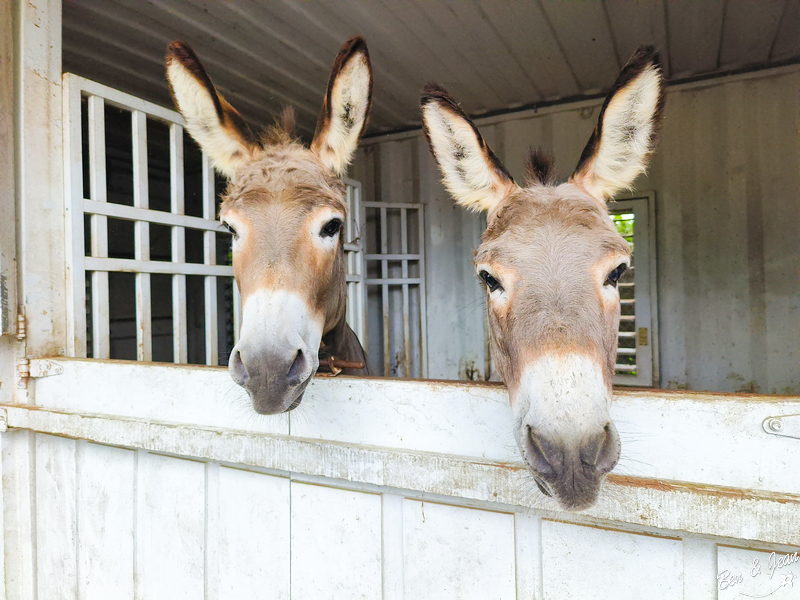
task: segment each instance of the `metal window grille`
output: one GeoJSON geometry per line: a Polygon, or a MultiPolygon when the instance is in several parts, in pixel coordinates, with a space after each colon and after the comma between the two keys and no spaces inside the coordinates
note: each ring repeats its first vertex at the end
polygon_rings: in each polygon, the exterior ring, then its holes
{"type": "MultiPolygon", "coordinates": [[[[145,361],[157,360],[214,365],[226,362],[227,353],[236,341],[241,320],[240,302],[230,263],[230,238],[216,219],[218,208],[218,183],[210,160],[184,132],[183,121],[178,113],[68,73],[64,77],[65,190],[67,217],[67,260],[70,357],[123,358],[145,361]],[[194,169],[190,178],[194,192],[187,206],[186,168],[194,169]],[[154,162],[160,150],[161,163],[154,162]],[[188,162],[187,152],[196,160],[188,162]]],[[[348,292],[355,296],[347,313],[357,332],[363,332],[363,289],[359,244],[347,243],[346,247],[348,271],[348,292]]],[[[358,204],[361,189],[356,182],[347,183],[347,202],[358,204]]],[[[347,235],[352,235],[354,225],[348,222],[347,235]]]]}
{"type": "Polygon", "coordinates": [[[424,205],[419,203],[362,202],[368,234],[365,246],[364,260],[366,277],[365,281],[369,306],[370,326],[365,342],[374,370],[388,376],[413,377],[425,378],[427,350],[426,333],[424,237],[424,205]]]}

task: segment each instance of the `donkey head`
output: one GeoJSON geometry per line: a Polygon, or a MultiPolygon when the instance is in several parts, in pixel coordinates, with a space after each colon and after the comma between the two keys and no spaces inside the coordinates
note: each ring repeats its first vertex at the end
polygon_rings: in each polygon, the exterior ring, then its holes
{"type": "Polygon", "coordinates": [[[609,415],[620,311],[617,281],[630,262],[630,247],[616,231],[605,204],[621,189],[629,188],[645,167],[657,137],[664,100],[661,69],[653,48],[640,48],[620,74],[602,108],[593,133],[569,182],[554,185],[550,159],[536,151],[528,159],[526,186],[518,186],[482,138],[474,125],[443,88],[427,86],[421,98],[425,132],[446,184],[456,202],[469,209],[488,212],[487,227],[475,257],[476,270],[487,291],[492,353],[498,370],[509,390],[512,408],[518,424],[517,435],[522,454],[541,490],[569,509],[582,509],[594,503],[603,477],[618,463],[621,442],[609,415]]]}
{"type": "Polygon", "coordinates": [[[222,224],[233,234],[232,255],[236,281],[241,294],[243,314],[240,338],[230,357],[229,370],[234,381],[247,390],[258,413],[273,414],[296,408],[317,367],[321,337],[343,319],[346,300],[345,266],[341,228],[346,218],[345,187],[341,179],[351,159],[366,121],[371,102],[372,72],[365,40],[357,37],[346,42],[336,57],[314,137],[309,150],[291,136],[291,112],[284,112],[284,124],[273,127],[258,141],[253,140],[237,111],[218,93],[192,50],[181,41],[170,44],[165,61],[173,97],[186,123],[187,130],[230,181],[220,213],[222,224]]]}

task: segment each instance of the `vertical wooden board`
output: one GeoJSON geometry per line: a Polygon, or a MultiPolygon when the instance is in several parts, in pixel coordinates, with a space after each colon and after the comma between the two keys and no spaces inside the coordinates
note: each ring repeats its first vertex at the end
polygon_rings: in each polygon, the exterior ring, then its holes
{"type": "Polygon", "coordinates": [[[559,600],[566,598],[632,600],[678,600],[683,598],[682,567],[682,546],[681,541],[544,520],[542,524],[543,572],[544,599],[559,600]]]}
{"type": "Polygon", "coordinates": [[[290,595],[289,587],[290,569],[290,485],[288,479],[221,466],[219,470],[219,499],[217,520],[218,528],[215,538],[218,546],[207,550],[216,554],[218,593],[220,599],[232,598],[288,599],[290,595]]]}
{"type": "Polygon", "coordinates": [[[129,450],[87,443],[79,441],[77,454],[78,508],[78,596],[83,600],[130,599],[134,598],[134,539],[133,535],[134,519],[134,501],[135,453],[129,450]]]}
{"type": "Polygon", "coordinates": [[[697,598],[716,598],[717,580],[718,571],[717,566],[717,546],[713,541],[700,538],[691,537],[682,539],[683,547],[683,587],[685,600],[697,598]]]}
{"type": "Polygon", "coordinates": [[[140,452],[137,467],[135,586],[137,598],[172,600],[204,598],[205,480],[203,463],[140,452]]]}
{"type": "Polygon", "coordinates": [[[291,546],[292,550],[291,573],[291,596],[293,600],[361,599],[372,600],[381,597],[381,496],[377,495],[293,482],[291,486],[291,546]]]}
{"type": "Polygon", "coordinates": [[[542,566],[542,518],[538,515],[527,513],[516,513],[514,517],[515,533],[515,563],[517,596],[517,600],[528,600],[541,599],[543,595],[542,566]]]}
{"type": "Polygon", "coordinates": [[[72,599],[77,597],[76,492],[76,441],[47,435],[37,434],[35,440],[36,465],[35,469],[36,551],[36,565],[38,597],[46,600],[72,599]]]}
{"type": "Polygon", "coordinates": [[[516,597],[514,527],[514,515],[406,499],[403,508],[404,566],[404,586],[406,598],[435,598],[439,600],[470,600],[512,599],[516,597]]]}
{"type": "Polygon", "coordinates": [[[794,600],[800,596],[798,585],[800,581],[800,554],[794,548],[791,553],[786,550],[771,552],[722,546],[717,547],[717,568],[716,577],[717,599],[728,600],[747,598],[768,598],[772,600],[794,600]]]}

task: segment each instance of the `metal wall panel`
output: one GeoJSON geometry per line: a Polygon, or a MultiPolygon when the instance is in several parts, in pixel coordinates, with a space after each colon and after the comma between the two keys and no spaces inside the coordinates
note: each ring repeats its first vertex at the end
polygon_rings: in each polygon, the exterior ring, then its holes
{"type": "MultiPolygon", "coordinates": [[[[800,394],[799,346],[800,320],[798,271],[800,264],[798,224],[800,220],[800,157],[797,134],[800,122],[797,99],[800,69],[795,67],[669,89],[663,132],[648,174],[637,181],[637,192],[655,192],[659,312],[661,386],[682,389],[800,394]]],[[[483,229],[483,218],[457,208],[443,187],[421,132],[368,141],[359,151],[352,174],[364,184],[365,200],[427,203],[426,243],[429,377],[467,379],[469,365],[478,365],[481,379],[485,372],[484,303],[469,260],[483,229]]],[[[594,126],[600,101],[478,121],[483,136],[519,181],[527,148],[540,146],[553,152],[562,180],[570,174],[594,126]]]]}

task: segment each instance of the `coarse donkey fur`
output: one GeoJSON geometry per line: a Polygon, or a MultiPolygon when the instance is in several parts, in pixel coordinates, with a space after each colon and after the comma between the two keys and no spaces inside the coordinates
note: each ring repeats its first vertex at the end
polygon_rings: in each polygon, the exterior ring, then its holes
{"type": "Polygon", "coordinates": [[[597,125],[569,182],[555,185],[551,160],[538,150],[528,158],[525,187],[517,185],[467,116],[445,90],[434,85],[425,88],[421,100],[425,132],[446,186],[458,204],[470,209],[488,212],[487,227],[475,257],[476,270],[487,291],[492,355],[500,375],[508,387],[520,450],[540,489],[568,509],[583,509],[595,503],[603,478],[616,465],[620,454],[620,438],[609,416],[621,305],[616,283],[630,262],[630,246],[616,231],[605,202],[630,186],[644,170],[656,143],[665,99],[660,62],[653,47],[638,50],[622,71],[602,106],[597,125]]]}
{"type": "Polygon", "coordinates": [[[366,368],[344,370],[349,374],[368,374],[364,350],[346,321],[346,290],[343,227],[348,215],[342,178],[354,154],[369,113],[372,91],[372,72],[366,42],[358,36],[344,43],[335,60],[311,148],[305,148],[293,134],[293,113],[286,109],[275,125],[256,140],[237,111],[218,92],[188,44],[178,41],[171,43],[166,54],[167,75],[175,102],[186,123],[186,128],[229,182],[220,213],[221,222],[232,234],[233,267],[242,302],[242,327],[229,361],[230,376],[249,393],[256,411],[265,415],[283,412],[298,407],[306,387],[318,368],[320,349],[343,360],[363,362],[366,368]]]}

